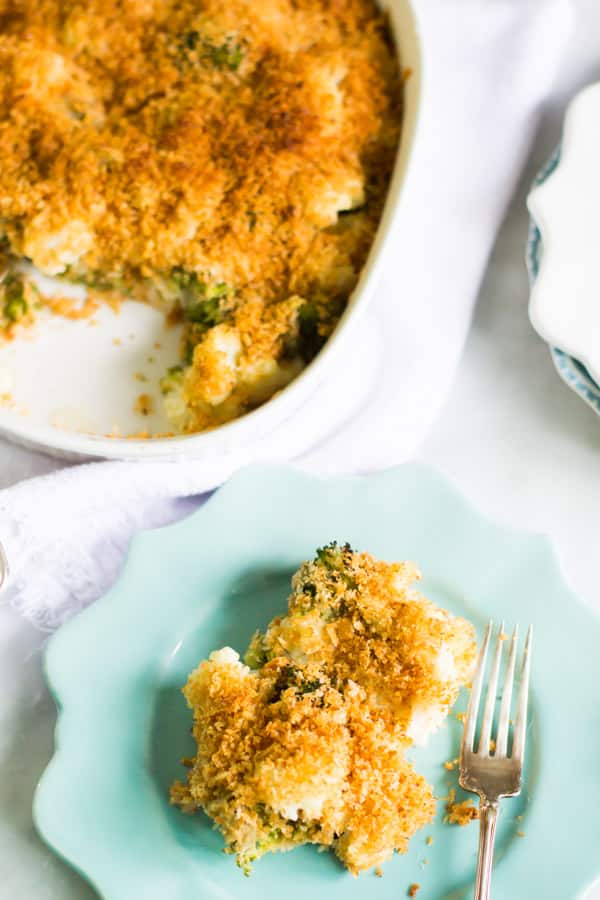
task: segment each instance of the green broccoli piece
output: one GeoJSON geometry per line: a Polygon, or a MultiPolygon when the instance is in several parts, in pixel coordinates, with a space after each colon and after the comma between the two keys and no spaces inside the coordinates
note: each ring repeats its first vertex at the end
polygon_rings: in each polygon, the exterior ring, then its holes
{"type": "Polygon", "coordinates": [[[198,274],[192,270],[188,270],[181,266],[176,266],[171,269],[170,278],[174,286],[182,292],[189,290],[196,290],[199,283],[198,274]]]}
{"type": "Polygon", "coordinates": [[[314,563],[320,562],[328,569],[337,571],[341,571],[345,568],[346,562],[346,557],[354,552],[348,542],[343,545],[339,545],[335,540],[329,544],[321,548],[317,549],[314,563]]]}
{"type": "Polygon", "coordinates": [[[14,274],[10,274],[5,277],[2,287],[4,291],[4,315],[10,322],[18,322],[26,315],[29,309],[28,303],[25,294],[25,285],[23,279],[14,274]]]}
{"type": "Polygon", "coordinates": [[[323,685],[319,678],[305,680],[301,669],[291,664],[281,670],[278,675],[273,688],[273,692],[270,699],[270,703],[275,703],[279,701],[284,691],[290,688],[294,688],[296,695],[302,695],[315,692],[323,685]]]}
{"type": "Polygon", "coordinates": [[[296,690],[297,693],[303,695],[303,694],[312,693],[318,690],[322,686],[322,682],[318,679],[311,680],[305,681],[297,685],[296,690]]]}
{"type": "Polygon", "coordinates": [[[200,280],[196,272],[186,270],[181,267],[175,267],[171,273],[171,280],[179,290],[185,319],[206,329],[221,323],[225,318],[226,310],[222,307],[221,302],[231,296],[232,292],[231,288],[223,282],[212,285],[200,280]]]}
{"type": "Polygon", "coordinates": [[[171,268],[170,279],[174,287],[178,289],[184,300],[203,299],[207,299],[211,300],[224,298],[232,293],[231,288],[226,284],[222,282],[212,285],[201,280],[196,272],[192,270],[188,270],[181,266],[171,268]]]}
{"type": "Polygon", "coordinates": [[[217,298],[206,299],[193,303],[184,309],[184,316],[189,321],[209,328],[221,323],[223,318],[220,308],[219,302],[217,298]]]}
{"type": "Polygon", "coordinates": [[[218,45],[201,36],[197,30],[191,30],[180,35],[178,42],[189,62],[189,54],[198,52],[200,58],[208,61],[216,68],[221,69],[225,68],[235,72],[239,67],[243,59],[243,49],[241,44],[235,43],[232,36],[228,36],[222,44],[218,45]]]}
{"type": "Polygon", "coordinates": [[[227,68],[231,71],[236,71],[239,67],[243,58],[243,50],[241,45],[233,43],[233,38],[229,36],[222,45],[213,45],[205,41],[203,56],[209,59],[216,68],[227,68]]]}
{"type": "Polygon", "coordinates": [[[209,328],[221,323],[225,320],[226,312],[223,308],[220,301],[229,297],[231,292],[229,287],[223,283],[212,286],[198,282],[197,294],[203,298],[189,304],[184,311],[185,318],[189,321],[209,328]]]}
{"type": "Polygon", "coordinates": [[[268,654],[264,644],[263,635],[258,629],[253,635],[244,657],[244,662],[252,669],[256,670],[261,668],[268,660],[268,654]]]}
{"type": "Polygon", "coordinates": [[[288,665],[279,672],[273,688],[273,692],[270,698],[270,703],[275,703],[279,702],[284,691],[295,685],[297,673],[296,666],[288,665]]]}
{"type": "MultiPolygon", "coordinates": [[[[343,545],[339,545],[334,541],[324,547],[317,549],[314,562],[323,564],[331,573],[334,579],[341,578],[348,589],[357,589],[357,584],[356,580],[349,569],[350,556],[354,551],[348,542],[343,545]]],[[[343,614],[342,607],[344,600],[342,600],[335,610],[327,610],[330,618],[333,612],[333,618],[343,614]]]]}
{"type": "Polygon", "coordinates": [[[181,385],[183,381],[184,369],[180,364],[167,369],[166,375],[161,378],[159,382],[161,393],[165,396],[177,390],[181,385]]]}
{"type": "Polygon", "coordinates": [[[255,805],[255,810],[259,818],[263,824],[266,824],[270,819],[271,814],[265,803],[260,802],[255,805]]]}

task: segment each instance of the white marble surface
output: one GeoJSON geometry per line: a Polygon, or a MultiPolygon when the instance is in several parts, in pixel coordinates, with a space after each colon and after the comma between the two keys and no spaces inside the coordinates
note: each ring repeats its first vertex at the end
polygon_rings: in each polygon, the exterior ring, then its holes
{"type": "MultiPolygon", "coordinates": [[[[600,420],[558,379],[545,346],[533,333],[527,318],[527,282],[522,258],[528,224],[524,204],[526,186],[559,137],[562,109],[576,88],[600,76],[600,4],[595,0],[575,0],[577,22],[560,82],[544,114],[544,123],[519,193],[513,203],[490,264],[463,361],[442,414],[421,448],[420,457],[446,473],[482,510],[498,520],[550,534],[559,553],[567,579],[585,601],[600,611],[600,585],[597,556],[600,534],[600,420]]],[[[38,900],[81,900],[95,896],[92,890],[43,846],[33,831],[30,809],[33,789],[52,752],[54,710],[41,676],[42,637],[4,606],[0,611],[0,800],[0,898],[34,898],[38,900]]],[[[57,464],[0,442],[0,488],[57,464]]],[[[588,894],[589,900],[600,900],[599,886],[588,894]]]]}

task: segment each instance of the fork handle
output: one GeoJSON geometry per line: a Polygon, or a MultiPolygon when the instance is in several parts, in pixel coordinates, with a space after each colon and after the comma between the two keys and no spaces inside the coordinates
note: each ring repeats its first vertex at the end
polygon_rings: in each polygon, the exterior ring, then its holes
{"type": "Polygon", "coordinates": [[[489,900],[496,828],[498,813],[498,802],[490,802],[483,799],[480,803],[480,830],[478,860],[474,896],[474,900],[489,900]]]}

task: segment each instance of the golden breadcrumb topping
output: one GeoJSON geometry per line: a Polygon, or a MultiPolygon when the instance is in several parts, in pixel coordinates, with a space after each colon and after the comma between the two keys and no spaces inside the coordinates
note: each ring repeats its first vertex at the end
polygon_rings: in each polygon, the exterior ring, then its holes
{"type": "Polygon", "coordinates": [[[380,865],[396,851],[405,853],[411,836],[434,817],[435,803],[431,788],[406,759],[405,752],[412,741],[409,717],[423,718],[423,707],[450,703],[455,691],[469,677],[474,648],[471,626],[405,590],[417,573],[412,563],[387,564],[333,543],[317,552],[314,562],[304,563],[293,578],[287,616],[273,621],[264,635],[255,635],[246,654],[246,666],[230,647],[216,651],[190,675],[183,692],[193,713],[197,752],[184,783],[174,783],[170,799],[188,813],[201,808],[212,818],[241,867],[248,872],[251,862],[266,852],[289,849],[304,842],[331,848],[353,874],[380,865]],[[440,651],[436,641],[449,641],[456,668],[442,688],[439,673],[433,671],[431,660],[440,651]],[[426,610],[401,620],[390,606],[401,597],[404,604],[426,610]],[[383,659],[393,675],[384,691],[383,659]],[[449,626],[440,633],[434,623],[442,621],[449,626]],[[285,629],[291,623],[301,623],[300,631],[285,629]],[[460,632],[465,638],[454,645],[451,640],[460,632]]]}
{"type": "MultiPolygon", "coordinates": [[[[296,375],[332,331],[357,280],[379,221],[399,137],[402,88],[397,61],[384,18],[371,0],[232,0],[226,4],[212,0],[6,0],[0,3],[0,231],[4,255],[30,259],[41,272],[84,283],[98,295],[135,295],[183,318],[186,328],[183,364],[188,372],[176,391],[169,381],[171,416],[181,430],[196,430],[222,422],[264,401],[296,375]],[[229,330],[217,340],[209,336],[218,325],[229,330]]],[[[0,322],[9,332],[28,323],[26,316],[0,299],[0,322]]]]}
{"type": "Polygon", "coordinates": [[[378,709],[389,709],[406,730],[409,740],[418,740],[420,732],[437,726],[457,697],[460,686],[466,682],[475,660],[474,632],[471,626],[463,620],[455,618],[421,595],[413,585],[421,578],[418,568],[411,562],[389,563],[376,560],[367,553],[354,553],[349,546],[334,544],[319,550],[315,561],[303,563],[293,579],[288,615],[273,620],[264,635],[255,634],[248,659],[288,655],[296,662],[319,660],[339,682],[351,679],[361,685],[378,709]]]}
{"type": "Polygon", "coordinates": [[[461,826],[465,826],[479,818],[479,809],[471,798],[459,802],[455,800],[455,792],[452,788],[446,803],[446,815],[443,820],[449,824],[455,824],[461,826]]]}

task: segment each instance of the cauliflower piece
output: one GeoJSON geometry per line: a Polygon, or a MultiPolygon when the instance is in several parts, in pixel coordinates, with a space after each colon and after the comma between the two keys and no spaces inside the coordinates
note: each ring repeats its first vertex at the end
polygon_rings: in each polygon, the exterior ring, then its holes
{"type": "Polygon", "coordinates": [[[256,361],[243,363],[240,368],[240,381],[237,393],[241,400],[251,408],[261,405],[292,381],[304,367],[300,359],[278,361],[272,358],[265,358],[256,361]]]}
{"type": "Polygon", "coordinates": [[[48,221],[48,217],[43,211],[25,226],[23,240],[23,254],[30,259],[39,270],[49,276],[61,274],[70,266],[78,263],[93,246],[95,238],[94,232],[85,221],[74,219],[60,223],[48,221]]]}
{"type": "Polygon", "coordinates": [[[187,388],[191,390],[192,396],[213,406],[223,403],[236,385],[238,378],[238,362],[242,349],[241,341],[237,329],[226,324],[219,324],[210,329],[204,338],[195,348],[192,367],[187,380],[187,388]]]}
{"type": "Polygon", "coordinates": [[[307,201],[307,214],[313,223],[322,229],[335,225],[340,212],[353,210],[363,205],[365,201],[364,180],[361,175],[352,171],[340,170],[337,177],[333,176],[319,187],[307,201]]]}

